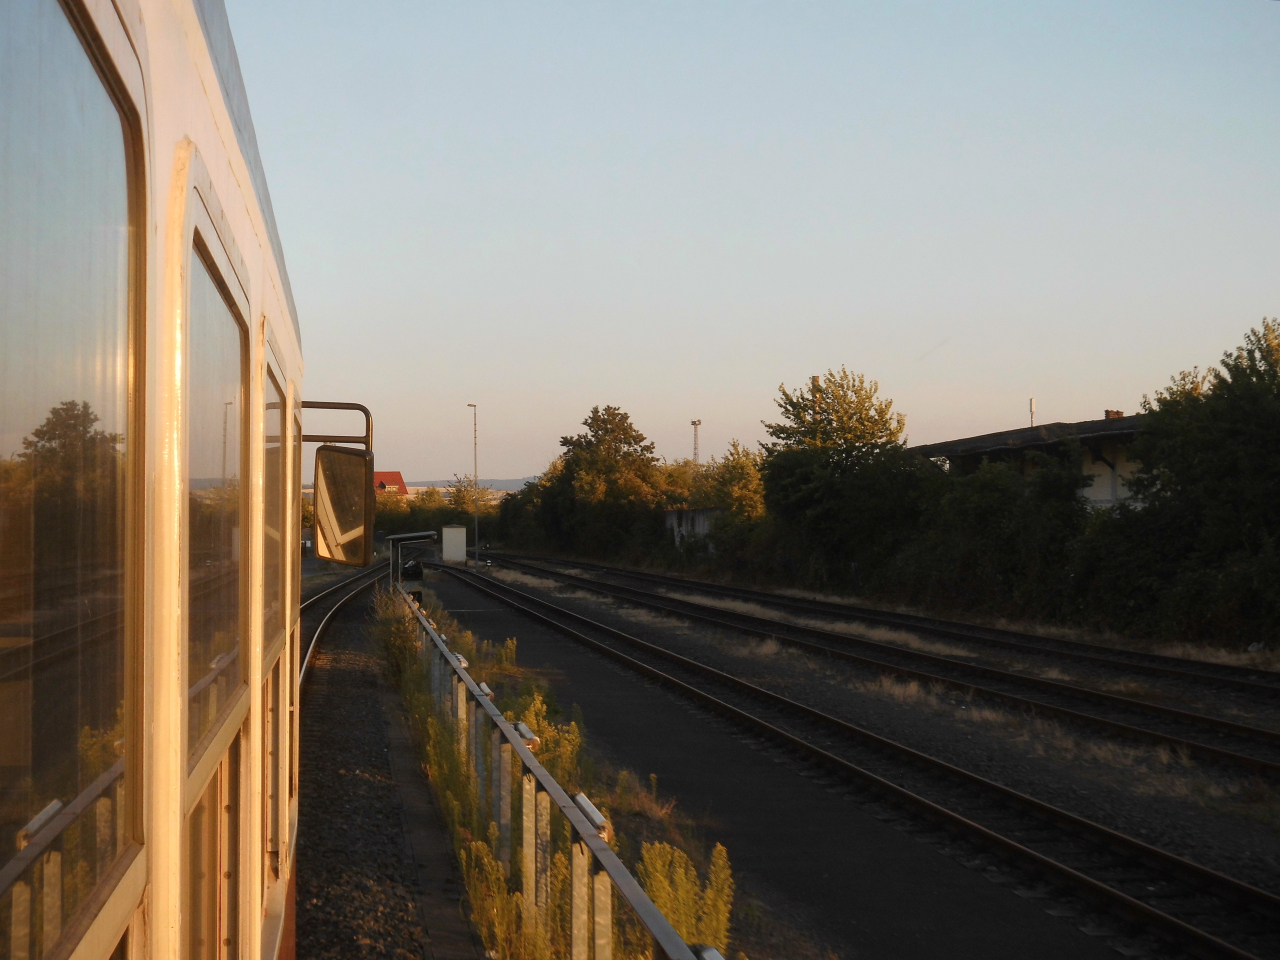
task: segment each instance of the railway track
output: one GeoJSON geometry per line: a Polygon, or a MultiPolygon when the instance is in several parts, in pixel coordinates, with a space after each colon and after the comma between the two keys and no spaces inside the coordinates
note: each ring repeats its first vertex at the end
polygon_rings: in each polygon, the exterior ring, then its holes
{"type": "Polygon", "coordinates": [[[304,684],[307,678],[313,652],[333,618],[347,604],[389,573],[384,564],[375,564],[371,569],[362,571],[315,594],[300,604],[300,613],[317,612],[322,608],[315,606],[335,594],[340,595],[328,608],[308,640],[304,640],[305,650],[299,672],[299,683],[304,684]]]}
{"type": "Polygon", "coordinates": [[[1271,671],[1128,650],[1025,633],[874,609],[836,602],[796,598],[775,593],[671,575],[625,569],[592,563],[536,557],[509,557],[503,554],[489,553],[494,558],[562,564],[607,575],[657,584],[670,589],[691,590],[768,606],[806,616],[819,615],[914,632],[918,634],[1023,653],[1042,653],[1060,659],[1104,667],[1121,668],[1133,674],[1172,678],[1200,685],[1212,685],[1218,688],[1260,694],[1274,703],[1280,692],[1280,673],[1271,671]]]}
{"type": "Polygon", "coordinates": [[[1280,733],[1055,681],[1032,677],[866,639],[722,609],[599,580],[580,577],[506,557],[497,558],[504,565],[697,622],[787,644],[821,656],[892,675],[949,688],[965,695],[972,693],[1022,713],[1034,713],[1097,729],[1135,742],[1166,747],[1231,770],[1280,780],[1280,733]]]}
{"type": "Polygon", "coordinates": [[[1271,894],[1020,793],[780,695],[505,584],[468,572],[444,568],[451,576],[720,715],[756,737],[782,746],[790,754],[859,791],[874,793],[897,808],[993,851],[1016,870],[1067,888],[1126,924],[1132,937],[1152,932],[1175,951],[1205,958],[1280,958],[1280,898],[1271,894]]]}

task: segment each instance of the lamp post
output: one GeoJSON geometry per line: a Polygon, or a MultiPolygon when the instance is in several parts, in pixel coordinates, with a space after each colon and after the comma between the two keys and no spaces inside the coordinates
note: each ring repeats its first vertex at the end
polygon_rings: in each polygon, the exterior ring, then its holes
{"type": "Polygon", "coordinates": [[[477,404],[471,403],[467,405],[473,410],[473,495],[475,542],[475,556],[477,568],[479,559],[479,511],[478,488],[478,443],[477,404]]]}
{"type": "Polygon", "coordinates": [[[702,423],[701,419],[695,419],[690,422],[694,429],[693,461],[696,466],[699,461],[698,429],[702,423]]]}

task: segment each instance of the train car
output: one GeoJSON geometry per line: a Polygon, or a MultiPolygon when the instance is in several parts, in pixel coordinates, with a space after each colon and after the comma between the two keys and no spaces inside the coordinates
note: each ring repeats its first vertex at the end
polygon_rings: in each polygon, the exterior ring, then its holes
{"type": "Polygon", "coordinates": [[[238,63],[221,0],[5,0],[0,13],[0,960],[291,957],[297,800],[299,559],[303,362],[298,322],[238,63]]]}

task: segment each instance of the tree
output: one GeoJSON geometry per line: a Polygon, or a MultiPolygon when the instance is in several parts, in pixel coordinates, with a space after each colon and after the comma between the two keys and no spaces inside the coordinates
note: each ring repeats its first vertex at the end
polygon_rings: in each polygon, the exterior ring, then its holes
{"type": "Polygon", "coordinates": [[[1269,639],[1280,616],[1280,389],[1280,323],[1264,318],[1259,328],[1250,329],[1240,347],[1223,355],[1219,368],[1185,371],[1172,379],[1169,387],[1142,401],[1146,416],[1131,453],[1141,466],[1129,485],[1136,498],[1099,522],[1087,545],[1080,572],[1081,590],[1095,608],[1108,610],[1109,624],[1142,632],[1231,639],[1269,639]]]}
{"type": "Polygon", "coordinates": [[[477,494],[472,476],[468,474],[460,475],[455,473],[448,489],[447,500],[450,506],[461,513],[470,513],[474,511],[476,502],[477,494]]]}
{"type": "Polygon", "coordinates": [[[585,432],[560,438],[563,451],[538,480],[504,503],[501,528],[505,536],[518,536],[528,543],[535,529],[538,537],[559,548],[599,554],[615,553],[627,546],[659,536],[662,526],[658,508],[666,503],[666,487],[653,444],[632,424],[629,415],[616,406],[594,407],[583,421],[585,432]]]}
{"type": "Polygon", "coordinates": [[[714,458],[692,477],[690,503],[691,508],[718,508],[724,510],[735,519],[755,520],[764,515],[764,489],[760,471],[763,456],[761,452],[749,450],[734,438],[724,458],[714,458]]]}
{"type": "Polygon", "coordinates": [[[1220,369],[1184,372],[1172,379],[1170,387],[1142,403],[1147,416],[1133,450],[1142,467],[1129,486],[1150,507],[1173,510],[1198,533],[1195,551],[1217,558],[1236,550],[1255,552],[1280,537],[1280,406],[1280,323],[1265,318],[1260,328],[1250,329],[1242,346],[1223,355],[1220,369]]]}
{"type": "Polygon", "coordinates": [[[928,488],[933,479],[918,457],[907,454],[901,442],[906,418],[892,410],[892,400],[878,397],[879,383],[843,368],[812,377],[808,387],[790,391],[782,384],[776,403],[782,415],[779,423],[763,423],[774,442],[764,444],[761,468],[765,503],[769,512],[782,522],[792,550],[804,568],[802,575],[813,580],[843,582],[858,579],[851,564],[868,565],[892,553],[920,515],[922,488],[928,488]]]}
{"type": "Polygon", "coordinates": [[[68,400],[51,409],[45,421],[22,440],[23,451],[17,455],[30,486],[35,561],[37,567],[62,567],[68,570],[80,563],[111,568],[120,563],[123,547],[118,534],[123,517],[125,464],[122,435],[98,429],[99,418],[88,403],[68,400]]]}
{"type": "Polygon", "coordinates": [[[892,412],[893,400],[877,398],[879,383],[866,380],[862,374],[850,374],[843,365],[838,374],[829,369],[825,376],[812,376],[808,387],[789,391],[784,384],[779,386],[780,397],[775,400],[782,414],[781,423],[762,422],[774,442],[765,446],[766,451],[773,452],[789,448],[814,448],[850,450],[900,442],[905,426],[904,415],[892,412]]]}

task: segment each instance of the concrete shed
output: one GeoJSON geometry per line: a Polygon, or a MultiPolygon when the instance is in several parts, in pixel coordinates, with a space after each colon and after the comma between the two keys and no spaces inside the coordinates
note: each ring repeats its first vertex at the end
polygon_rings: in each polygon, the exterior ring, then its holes
{"type": "Polygon", "coordinates": [[[467,558],[466,554],[467,530],[464,525],[445,525],[442,530],[441,544],[442,558],[444,562],[465,562],[467,558]]]}

